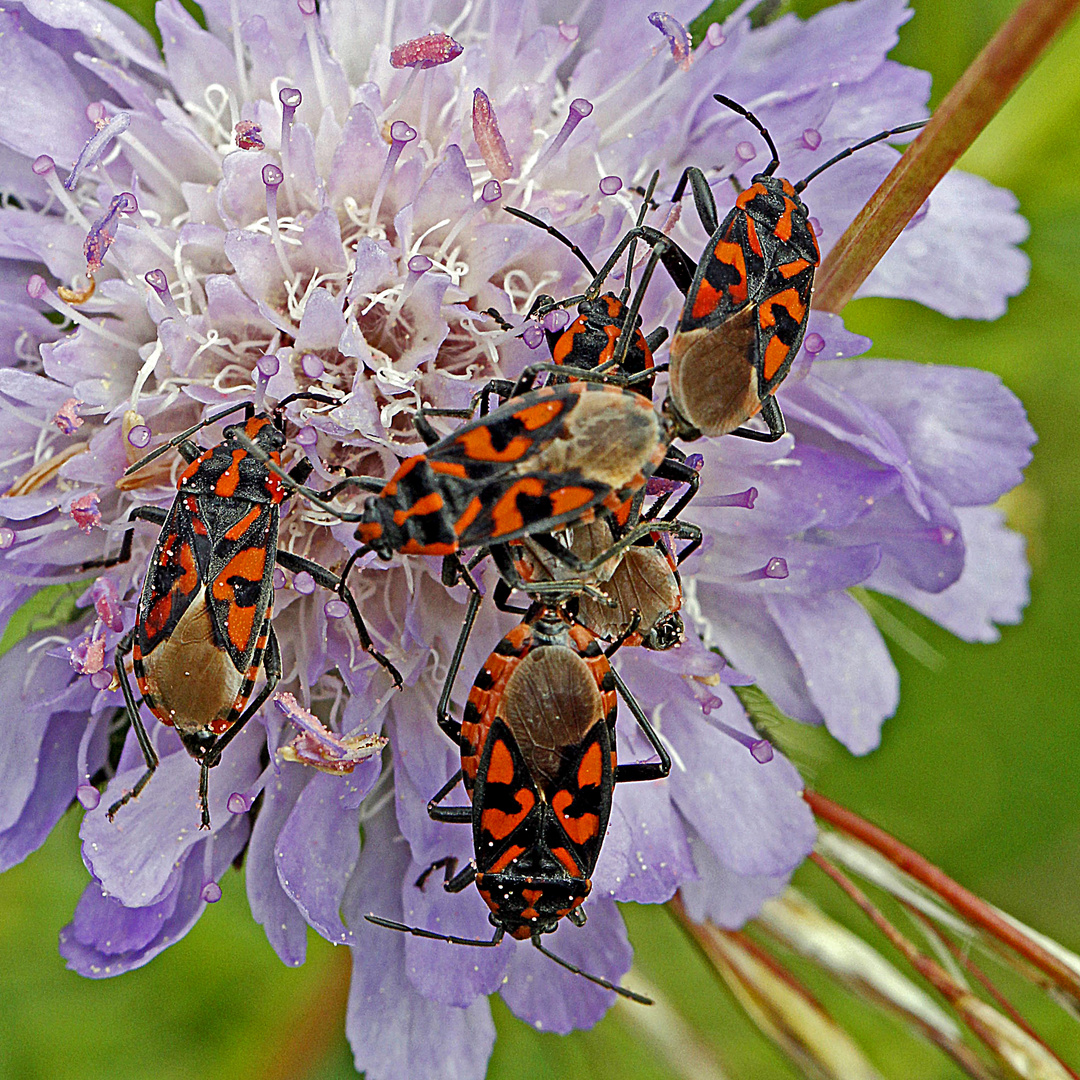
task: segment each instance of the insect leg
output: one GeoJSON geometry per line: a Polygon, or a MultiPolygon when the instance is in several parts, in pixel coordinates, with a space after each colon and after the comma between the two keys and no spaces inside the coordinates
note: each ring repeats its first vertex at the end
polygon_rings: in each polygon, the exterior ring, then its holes
{"type": "Polygon", "coordinates": [[[768,428],[768,432],[762,432],[751,428],[741,427],[734,430],[729,434],[752,440],[769,443],[774,442],[784,435],[786,431],[786,425],[778,403],[772,394],[767,394],[761,401],[761,417],[765,422],[768,428]]]}
{"type": "Polygon", "coordinates": [[[614,678],[617,691],[629,708],[632,715],[659,757],[659,762],[636,763],[616,766],[614,776],[614,783],[637,782],[664,778],[670,773],[671,761],[669,754],[638,703],[614,668],[610,670],[614,678]]]}
{"type": "MultiPolygon", "coordinates": [[[[87,561],[79,566],[79,571],[100,568],[107,568],[130,561],[134,529],[125,530],[120,551],[116,556],[87,561]]],[[[162,508],[150,506],[135,506],[128,514],[128,521],[146,520],[160,527],[164,525],[168,515],[168,511],[162,508]]]]}
{"type": "MultiPolygon", "coordinates": [[[[471,823],[473,810],[471,806],[453,807],[443,807],[439,805],[457,785],[462,777],[462,773],[459,769],[443,786],[429,802],[427,806],[427,810],[430,818],[435,821],[453,823],[471,823]]],[[[425,878],[437,865],[444,864],[448,867],[446,877],[448,881],[453,875],[456,864],[456,859],[449,858],[436,863],[426,871],[421,880],[425,878]]]]}
{"type": "Polygon", "coordinates": [[[136,632],[135,627],[120,640],[115,655],[116,668],[127,712],[148,769],[131,790],[125,792],[122,797],[107,810],[107,817],[111,822],[120,808],[128,802],[137,797],[156,770],[159,762],[158,756],[152,745],[139,713],[139,705],[134,696],[123,661],[125,656],[132,651],[136,632]]]}
{"type": "MultiPolygon", "coordinates": [[[[392,662],[375,647],[361,615],[359,607],[346,583],[345,576],[339,577],[321,565],[290,552],[278,550],[276,554],[278,564],[293,573],[305,571],[321,586],[335,593],[348,605],[362,648],[390,674],[398,688],[402,687],[403,681],[399,672],[392,662]]],[[[347,565],[351,570],[351,561],[347,565]]]]}

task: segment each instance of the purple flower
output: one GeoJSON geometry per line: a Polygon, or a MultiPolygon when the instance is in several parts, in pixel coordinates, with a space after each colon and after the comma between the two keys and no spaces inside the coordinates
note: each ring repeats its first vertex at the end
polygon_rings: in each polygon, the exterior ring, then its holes
{"type": "MultiPolygon", "coordinates": [[[[785,174],[797,178],[860,138],[926,114],[929,77],[885,59],[909,13],[902,0],[861,0],[751,30],[746,4],[688,53],[684,26],[696,9],[595,1],[578,26],[559,22],[557,5],[496,1],[443,27],[429,4],[204,2],[205,31],[173,0],[158,5],[164,61],[139,26],[104,2],[26,3],[0,15],[5,84],[0,122],[9,200],[0,213],[1,388],[8,422],[0,436],[2,610],[11,611],[42,584],[80,579],[82,563],[116,552],[132,506],[171,502],[179,457],[170,453],[127,479],[125,467],[224,403],[271,404],[298,390],[336,395],[340,407],[291,404],[292,452],[311,461],[316,487],[350,472],[383,476],[419,444],[409,420],[420,403],[462,407],[491,375],[513,374],[534,357],[522,320],[537,294],[569,295],[583,285],[581,264],[555,238],[501,212],[504,203],[546,214],[592,257],[602,258],[638,214],[637,188],[658,168],[666,192],[690,163],[705,167],[721,203],[768,160],[753,128],[712,100],[719,91],[755,110],[777,141],[785,174]],[[97,290],[75,286],[90,266],[97,290]]],[[[197,767],[170,729],[143,715],[162,763],[147,788],[109,823],[105,810],[145,769],[132,733],[118,761],[108,763],[108,722],[123,703],[112,673],[116,644],[128,629],[155,530],[137,523],[132,561],[101,571],[83,598],[88,618],[6,653],[9,722],[0,725],[0,856],[11,866],[39,844],[74,796],[86,807],[81,843],[93,879],[60,943],[70,967],[93,978],[134,969],[183,935],[220,892],[217,882],[243,847],[250,908],[284,963],[303,963],[307,925],[354,950],[348,1029],[358,1066],[374,1078],[424,1075],[433,1027],[440,1029],[440,1071],[482,1077],[495,1035],[485,995],[499,991],[515,1014],[548,1031],[595,1024],[614,997],[512,939],[487,951],[410,938],[365,922],[367,912],[452,934],[490,936],[486,906],[474,889],[454,896],[413,882],[437,858],[471,858],[470,829],[431,822],[425,804],[460,764],[435,722],[435,705],[463,616],[464,588],[445,589],[435,560],[364,561],[352,584],[376,644],[406,676],[398,694],[311,575],[277,572],[274,617],[288,688],[308,729],[301,743],[278,708],[264,708],[210,773],[211,833],[198,830],[197,767]],[[382,731],[392,756],[365,755],[382,731]],[[340,775],[308,767],[345,760],[340,775]]],[[[754,680],[796,719],[824,725],[856,753],[872,749],[897,700],[897,675],[858,588],[895,595],[968,639],[992,640],[996,623],[1016,621],[1027,597],[1023,547],[990,504],[1019,481],[1034,436],[1017,401],[995,378],[978,371],[856,359],[870,344],[818,312],[781,397],[792,435],[768,447],[731,438],[700,442],[702,490],[687,515],[703,527],[706,543],[683,567],[687,643],[667,654],[626,648],[616,664],[672,753],[668,780],[619,786],[583,928],[563,922],[550,947],[588,972],[619,982],[632,958],[615,901],[663,902],[681,887],[690,913],[736,927],[782,887],[815,838],[798,773],[755,732],[730,686],[754,680]]],[[[864,293],[917,299],[954,316],[993,318],[1026,280],[1022,221],[1008,192],[953,172],[866,282],[864,293]]],[[[825,252],[898,157],[882,143],[814,179],[807,198],[825,252]]],[[[351,528],[295,499],[282,519],[279,545],[335,568],[355,546],[351,528]]],[[[455,704],[509,624],[485,605],[465,653],[455,704]]],[[[671,322],[682,301],[660,270],[642,308],[647,328],[671,322]]],[[[619,760],[646,760],[651,747],[625,717],[619,728],[619,760]]],[[[687,251],[700,252],[706,238],[688,203],[673,233],[687,251]]],[[[647,223],[674,222],[663,202],[647,223]]]]}

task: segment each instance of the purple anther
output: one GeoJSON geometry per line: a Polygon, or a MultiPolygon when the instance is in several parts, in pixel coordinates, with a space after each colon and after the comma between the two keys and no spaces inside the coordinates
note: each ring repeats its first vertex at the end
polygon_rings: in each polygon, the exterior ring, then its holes
{"type": "Polygon", "coordinates": [[[81,531],[87,534],[91,533],[95,527],[99,526],[101,521],[101,515],[98,509],[100,499],[96,491],[92,491],[73,500],[69,508],[70,515],[81,531]]]}
{"type": "Polygon", "coordinates": [[[110,669],[103,669],[90,675],[90,681],[94,688],[100,690],[107,690],[112,683],[113,673],[110,669]]]}
{"type": "Polygon", "coordinates": [[[232,814],[236,815],[245,813],[250,809],[251,801],[244,793],[238,792],[233,792],[228,797],[226,804],[227,810],[232,814]]]}
{"type": "Polygon", "coordinates": [[[817,129],[811,128],[807,128],[802,132],[801,141],[805,148],[811,150],[817,150],[821,144],[822,140],[821,134],[817,129]]]}
{"type": "Polygon", "coordinates": [[[543,147],[533,168],[535,172],[543,168],[565,143],[582,119],[589,116],[593,110],[593,104],[584,98],[576,98],[570,104],[567,118],[559,132],[543,147]]]}
{"type": "Polygon", "coordinates": [[[371,224],[375,223],[387,185],[405,146],[410,142],[417,138],[417,131],[404,121],[398,120],[391,124],[390,129],[391,145],[372,201],[369,220],[371,224]]]}
{"type": "Polygon", "coordinates": [[[106,576],[99,576],[91,587],[90,594],[93,600],[96,613],[104,625],[115,632],[119,632],[123,627],[122,613],[120,607],[120,596],[116,585],[112,579],[106,576]]]}
{"type": "Polygon", "coordinates": [[[349,608],[346,602],[338,599],[334,599],[327,602],[324,606],[324,613],[328,619],[340,619],[346,617],[349,613],[349,608]]]}
{"type": "Polygon", "coordinates": [[[738,143],[735,149],[736,156],[743,162],[748,162],[754,160],[757,155],[757,150],[753,143],[744,140],[738,143]]]}
{"type": "Polygon", "coordinates": [[[256,366],[260,374],[267,379],[271,378],[279,372],[280,368],[280,362],[277,356],[273,354],[265,354],[256,361],[256,366]]]}
{"type": "Polygon", "coordinates": [[[304,16],[311,16],[315,14],[317,10],[317,6],[315,0],[297,0],[297,7],[304,16]]]}
{"type": "Polygon", "coordinates": [[[293,582],[293,590],[302,595],[309,595],[314,592],[315,586],[315,581],[311,574],[306,571],[301,571],[294,575],[293,582]]]}
{"type": "Polygon", "coordinates": [[[606,196],[612,196],[619,192],[623,186],[623,181],[621,177],[612,174],[604,177],[599,181],[599,189],[602,194],[606,196]]]}
{"type": "Polygon", "coordinates": [[[5,550],[10,548],[14,544],[16,535],[13,529],[7,526],[0,526],[0,550],[5,550]]]}
{"type": "Polygon", "coordinates": [[[42,154],[35,159],[31,167],[33,172],[37,175],[44,176],[55,169],[55,163],[53,158],[46,154],[42,154]]]}
{"type": "Polygon", "coordinates": [[[211,881],[204,885],[200,894],[203,901],[209,904],[217,903],[222,898],[222,891],[218,883],[211,881]]]}
{"type": "Polygon", "coordinates": [[[484,185],[481,191],[481,202],[489,205],[496,202],[502,198],[502,188],[500,182],[496,179],[489,179],[484,185]]]}
{"type": "Polygon", "coordinates": [[[103,103],[99,101],[92,101],[86,107],[85,112],[88,120],[97,127],[106,122],[106,112],[103,103]]]}
{"type": "Polygon", "coordinates": [[[559,35],[565,42],[572,43],[578,40],[579,34],[579,29],[578,25],[565,23],[560,20],[558,26],[559,35]]]}
{"type": "Polygon", "coordinates": [[[495,180],[504,181],[511,176],[513,169],[513,162],[499,128],[495,112],[490,100],[482,89],[474,89],[472,113],[472,123],[473,133],[482,157],[495,180]]]}
{"type": "Polygon", "coordinates": [[[402,147],[413,140],[417,137],[417,131],[404,121],[398,120],[391,125],[390,132],[392,143],[398,144],[402,147]]]}
{"type": "Polygon", "coordinates": [[[275,567],[272,577],[272,584],[274,589],[281,589],[285,587],[286,583],[286,576],[283,570],[279,567],[275,567]]]}
{"type": "Polygon", "coordinates": [[[391,66],[398,69],[416,67],[427,69],[445,64],[457,58],[463,50],[463,46],[446,33],[433,33],[400,43],[391,50],[390,57],[391,66]]]}
{"type": "Polygon", "coordinates": [[[83,425],[84,421],[78,414],[78,406],[82,404],[81,400],[74,398],[69,398],[61,406],[54,416],[52,421],[64,435],[73,435],[77,429],[83,425]]]}
{"type": "Polygon", "coordinates": [[[258,123],[252,120],[240,120],[234,127],[234,140],[237,147],[242,150],[265,150],[265,143],[261,135],[262,128],[258,123]]]}
{"type": "Polygon", "coordinates": [[[522,339],[528,348],[535,349],[541,346],[545,340],[545,335],[542,327],[532,322],[524,331],[522,335],[522,339]]]}
{"type": "Polygon", "coordinates": [[[705,43],[711,48],[718,48],[726,42],[726,36],[720,24],[716,23],[711,23],[707,29],[705,36],[705,43]]]}
{"type": "Polygon", "coordinates": [[[93,223],[85,240],[83,250],[87,265],[87,274],[91,275],[102,267],[104,258],[115,239],[120,214],[133,214],[139,208],[134,195],[129,192],[122,192],[111,199],[105,214],[93,223]]]}
{"type": "Polygon", "coordinates": [[[418,254],[411,257],[408,261],[407,266],[410,273],[418,276],[422,275],[430,270],[434,264],[429,257],[421,254],[418,254]]]}
{"type": "Polygon", "coordinates": [[[765,739],[745,733],[720,720],[712,720],[713,725],[748,749],[752,757],[760,764],[765,764],[772,760],[774,753],[772,745],[765,739]]]}
{"type": "Polygon", "coordinates": [[[169,292],[169,289],[167,277],[163,270],[157,268],[149,271],[144,275],[144,279],[148,285],[150,285],[160,297],[164,298],[164,295],[169,292]]]}
{"type": "Polygon", "coordinates": [[[545,314],[540,322],[544,330],[549,333],[558,333],[564,329],[568,324],[570,320],[570,315],[564,308],[557,308],[545,314]]]}
{"type": "Polygon", "coordinates": [[[284,180],[284,174],[280,168],[272,163],[267,163],[262,170],[262,179],[268,190],[268,195],[271,191],[276,196],[277,189],[284,180]]]}
{"type": "Polygon", "coordinates": [[[824,350],[826,342],[824,338],[816,332],[812,332],[806,336],[804,343],[804,348],[807,353],[812,356],[816,356],[824,350]]]}
{"type": "Polygon", "coordinates": [[[296,110],[302,102],[302,93],[299,88],[291,87],[285,87],[280,90],[278,96],[283,109],[284,114],[290,123],[296,110]]]}
{"type": "Polygon", "coordinates": [[[722,707],[723,703],[722,699],[714,695],[710,695],[701,701],[702,712],[708,717],[713,711],[722,707]]]}
{"type": "Polygon", "coordinates": [[[81,805],[88,811],[93,810],[100,804],[100,793],[97,788],[90,784],[80,784],[76,790],[76,797],[81,805]]]}
{"type": "Polygon", "coordinates": [[[924,219],[928,213],[930,208],[930,199],[926,198],[905,226],[905,229],[911,229],[924,219]]]}
{"type": "Polygon", "coordinates": [[[301,369],[306,376],[311,379],[318,379],[325,373],[325,366],[321,358],[312,353],[305,353],[301,359],[301,369]]]}
{"type": "Polygon", "coordinates": [[[40,275],[36,274],[32,274],[28,279],[27,284],[27,292],[31,299],[38,300],[43,300],[46,296],[48,292],[48,287],[44,278],[40,275]]]}
{"type": "Polygon", "coordinates": [[[687,456],[684,463],[688,467],[699,472],[704,465],[704,456],[696,453],[687,456]]]}
{"type": "Polygon", "coordinates": [[[927,530],[926,534],[928,539],[943,546],[949,546],[956,539],[957,531],[946,526],[940,526],[927,530]]]}
{"type": "Polygon", "coordinates": [[[149,427],[145,425],[137,425],[132,427],[127,437],[129,444],[138,449],[144,448],[149,444],[151,437],[151,431],[149,427]]]}
{"type": "Polygon", "coordinates": [[[808,220],[808,224],[815,237],[820,237],[822,234],[822,227],[820,221],[815,217],[810,217],[808,220]]]}
{"type": "Polygon", "coordinates": [[[666,37],[669,43],[672,57],[681,70],[687,70],[690,66],[692,50],[691,35],[685,26],[668,13],[659,11],[648,14],[648,21],[666,37]]]}
{"type": "Polygon", "coordinates": [[[312,426],[308,425],[300,429],[296,436],[294,441],[300,446],[309,447],[316,445],[318,441],[318,431],[312,426]]]}
{"type": "Polygon", "coordinates": [[[789,575],[788,566],[785,559],[781,557],[771,557],[760,572],[762,577],[772,579],[786,579],[789,575]]]}
{"type": "Polygon", "coordinates": [[[100,158],[111,141],[126,131],[130,124],[130,113],[121,111],[96,131],[84,146],[69,175],[63,186],[68,191],[73,190],[83,172],[100,158]]]}

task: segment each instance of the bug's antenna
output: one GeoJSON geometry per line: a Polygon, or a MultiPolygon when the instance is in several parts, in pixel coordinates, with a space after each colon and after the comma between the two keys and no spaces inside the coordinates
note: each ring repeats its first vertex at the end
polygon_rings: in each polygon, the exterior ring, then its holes
{"type": "Polygon", "coordinates": [[[765,175],[772,175],[779,165],[779,155],[776,147],[768,131],[757,118],[754,114],[733,100],[723,95],[713,94],[716,100],[752,123],[765,140],[772,155],[772,159],[767,167],[760,171],[765,175]]]}
{"type": "Polygon", "coordinates": [[[805,177],[794,185],[794,190],[798,193],[802,192],[810,181],[828,168],[859,150],[895,135],[914,130],[924,127],[930,121],[924,120],[907,124],[881,132],[857,144],[842,151],[815,169],[805,177]]]}

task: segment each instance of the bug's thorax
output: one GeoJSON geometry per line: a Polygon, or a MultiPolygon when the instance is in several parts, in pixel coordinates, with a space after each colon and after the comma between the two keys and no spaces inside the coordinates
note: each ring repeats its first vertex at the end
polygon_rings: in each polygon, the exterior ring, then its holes
{"type": "Polygon", "coordinates": [[[227,651],[216,642],[215,631],[204,593],[192,601],[172,632],[149,653],[141,657],[149,706],[158,718],[184,732],[225,730],[222,725],[233,705],[245,676],[234,667],[227,651]]]}

